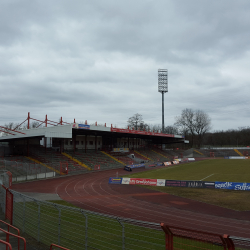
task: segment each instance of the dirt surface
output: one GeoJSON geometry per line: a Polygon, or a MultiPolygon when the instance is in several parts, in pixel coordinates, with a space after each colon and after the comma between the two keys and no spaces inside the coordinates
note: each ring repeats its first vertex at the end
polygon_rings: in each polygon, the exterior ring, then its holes
{"type": "MultiPolygon", "coordinates": [[[[214,233],[227,234],[240,237],[250,238],[250,212],[240,212],[203,203],[148,189],[139,186],[108,184],[109,177],[115,177],[117,173],[121,176],[129,173],[121,169],[112,170],[81,175],[32,182],[13,185],[13,189],[20,192],[28,192],[46,194],[56,194],[62,199],[71,203],[81,208],[122,217],[127,217],[139,220],[148,221],[159,223],[164,222],[170,225],[174,225],[192,229],[201,230],[214,233]]],[[[144,171],[139,169],[135,171],[144,171]]]]}

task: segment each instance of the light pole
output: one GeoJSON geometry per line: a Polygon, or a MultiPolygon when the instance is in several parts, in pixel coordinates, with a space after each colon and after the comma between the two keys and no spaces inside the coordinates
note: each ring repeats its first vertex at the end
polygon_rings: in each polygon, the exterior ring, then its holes
{"type": "Polygon", "coordinates": [[[168,92],[168,70],[166,69],[158,69],[158,92],[161,92],[162,94],[162,133],[164,133],[164,93],[167,92],[168,92]]]}

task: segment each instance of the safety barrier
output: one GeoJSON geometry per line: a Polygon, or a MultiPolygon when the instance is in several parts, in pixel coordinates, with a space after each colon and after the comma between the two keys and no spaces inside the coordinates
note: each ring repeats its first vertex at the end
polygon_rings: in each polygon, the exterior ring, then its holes
{"type": "Polygon", "coordinates": [[[10,221],[10,224],[14,223],[13,222],[13,195],[8,188],[7,188],[3,186],[4,189],[6,190],[5,195],[5,219],[10,221]]]}
{"type": "Polygon", "coordinates": [[[230,236],[230,237],[234,243],[235,245],[244,246],[244,248],[249,249],[250,249],[250,239],[248,238],[244,238],[240,237],[230,236]]]}
{"type": "MultiPolygon", "coordinates": [[[[21,229],[22,233],[25,233],[37,241],[51,247],[51,242],[62,249],[72,249],[76,250],[89,249],[159,249],[164,249],[168,250],[177,249],[216,249],[235,250],[233,241],[236,241],[238,245],[243,246],[250,245],[250,239],[236,237],[209,233],[173,226],[169,226],[165,224],[154,223],[117,217],[99,213],[77,208],[59,205],[54,203],[37,200],[12,190],[4,189],[1,187],[0,193],[9,192],[13,195],[13,225],[21,229]]],[[[8,208],[6,199],[7,195],[0,197],[0,203],[2,207],[6,207],[7,212],[8,208]]]]}
{"type": "Polygon", "coordinates": [[[11,247],[10,243],[7,242],[0,239],[0,243],[6,245],[6,250],[12,250],[12,245],[11,247]]]}
{"type": "Polygon", "coordinates": [[[166,250],[183,249],[214,249],[216,246],[216,249],[233,250],[235,249],[234,244],[231,238],[227,235],[222,235],[204,232],[195,230],[187,229],[181,227],[169,226],[164,223],[161,223],[161,227],[165,234],[165,244],[166,250]]]}
{"type": "Polygon", "coordinates": [[[63,175],[68,175],[68,162],[60,162],[60,174],[63,175]]]}
{"type": "Polygon", "coordinates": [[[10,239],[9,236],[13,236],[12,237],[17,239],[18,245],[18,250],[22,250],[20,249],[26,250],[26,239],[18,235],[16,235],[7,231],[4,230],[0,228],[0,231],[5,234],[6,234],[6,241],[8,244],[10,239]],[[23,247],[21,248],[20,244],[20,240],[23,241],[23,247]]]}
{"type": "Polygon", "coordinates": [[[63,247],[55,244],[51,244],[50,249],[51,250],[52,250],[52,248],[53,246],[60,249],[67,250],[71,250],[67,248],[65,248],[63,247]]]}
{"type": "Polygon", "coordinates": [[[0,225],[3,224],[6,226],[7,226],[8,232],[10,232],[10,228],[17,232],[17,235],[20,236],[20,230],[12,225],[4,221],[0,220],[0,225]]]}
{"type": "MultiPolygon", "coordinates": [[[[14,198],[13,217],[13,225],[36,240],[48,246],[53,242],[60,246],[67,248],[76,250],[89,249],[143,249],[147,250],[156,249],[162,249],[164,246],[164,235],[158,223],[151,223],[116,217],[72,207],[69,207],[44,201],[40,201],[11,190],[14,198]]],[[[5,203],[2,196],[1,203],[5,203]]]]}

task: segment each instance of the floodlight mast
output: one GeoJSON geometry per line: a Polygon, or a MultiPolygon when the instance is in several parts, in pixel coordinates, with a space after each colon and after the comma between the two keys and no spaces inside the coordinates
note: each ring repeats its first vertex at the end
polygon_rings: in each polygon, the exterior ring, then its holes
{"type": "Polygon", "coordinates": [[[164,133],[164,93],[168,92],[168,70],[166,69],[158,69],[158,92],[161,92],[162,94],[162,133],[164,133]]]}

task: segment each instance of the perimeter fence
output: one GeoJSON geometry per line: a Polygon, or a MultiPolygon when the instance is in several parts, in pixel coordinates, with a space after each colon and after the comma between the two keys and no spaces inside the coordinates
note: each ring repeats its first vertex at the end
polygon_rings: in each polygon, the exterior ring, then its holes
{"type": "MultiPolygon", "coordinates": [[[[247,246],[246,242],[249,243],[250,239],[236,238],[227,236],[195,231],[190,229],[178,228],[173,226],[169,227],[164,224],[148,222],[118,217],[90,211],[74,207],[65,206],[51,202],[41,201],[4,187],[0,186],[0,205],[5,215],[10,216],[13,225],[21,230],[21,234],[43,246],[49,246],[53,243],[72,250],[93,249],[137,249],[141,249],[145,250],[150,249],[166,249],[171,250],[180,248],[184,250],[199,249],[204,249],[219,250],[224,249],[232,250],[236,249],[232,241],[236,240],[239,245],[247,246]],[[13,198],[13,203],[8,199],[9,194],[13,198]],[[12,213],[10,212],[11,207],[12,213]]],[[[239,249],[245,249],[244,247],[239,249]]]]}
{"type": "MultiPolygon", "coordinates": [[[[64,206],[50,202],[40,201],[9,189],[13,196],[13,225],[21,230],[22,233],[27,234],[37,241],[49,246],[53,243],[60,245],[73,250],[92,249],[164,249],[165,243],[164,233],[158,223],[153,223],[134,220],[116,217],[72,207],[64,206]]],[[[1,187],[1,206],[4,213],[6,208],[5,199],[5,190],[1,187]]]]}

